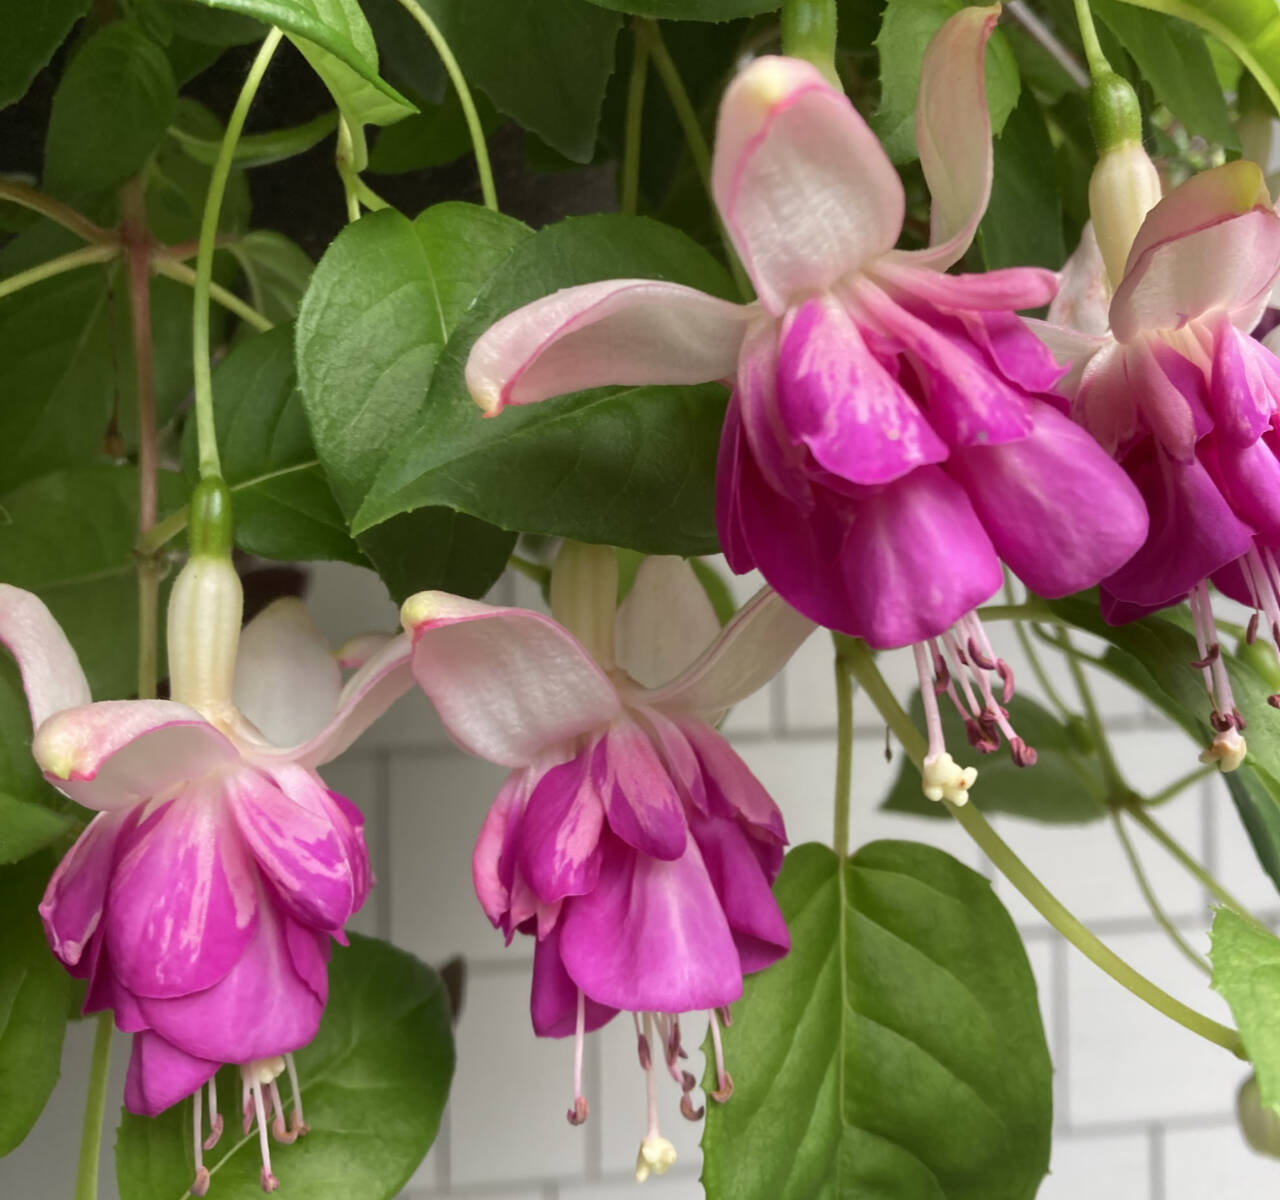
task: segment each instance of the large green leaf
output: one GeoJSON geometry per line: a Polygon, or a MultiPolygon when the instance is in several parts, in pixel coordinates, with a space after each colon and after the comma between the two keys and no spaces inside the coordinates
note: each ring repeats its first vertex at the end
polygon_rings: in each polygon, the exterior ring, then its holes
{"type": "MultiPolygon", "coordinates": [[[[929,41],[947,19],[965,5],[959,0],[888,0],[877,41],[881,73],[881,103],[872,125],[894,163],[908,162],[916,158],[915,117],[922,59],[929,41]]],[[[1020,82],[1016,61],[1001,31],[996,30],[988,43],[986,54],[986,90],[993,134],[1000,133],[1019,96],[1020,82]]]]}
{"type": "Polygon", "coordinates": [[[1280,1113],[1280,1026],[1275,1019],[1280,1006],[1280,939],[1248,918],[1229,908],[1221,907],[1215,913],[1211,936],[1212,987],[1228,1001],[1250,1061],[1254,1066],[1262,1104],[1280,1113]]]}
{"type": "Polygon", "coordinates": [[[1276,108],[1280,111],[1280,6],[1273,0],[1126,0],[1132,4],[1186,20],[1216,37],[1232,50],[1251,71],[1276,108]]]}
{"type": "Polygon", "coordinates": [[[228,246],[243,270],[253,306],[274,324],[288,323],[295,318],[315,264],[303,249],[284,235],[270,230],[256,230],[237,239],[228,246]]]}
{"type": "MultiPolygon", "coordinates": [[[[7,519],[0,522],[0,580],[33,591],[49,606],[78,653],[96,700],[136,695],[137,647],[137,589],[134,544],[136,536],[137,475],[134,467],[106,466],[56,472],[34,479],[0,496],[0,507],[7,519]]],[[[161,511],[178,507],[185,495],[185,487],[174,473],[162,471],[159,477],[161,511]]]]}
{"type": "Polygon", "coordinates": [[[0,864],[15,863],[44,848],[69,832],[76,826],[76,820],[71,815],[0,792],[0,864]]]}
{"type": "Polygon", "coordinates": [[[1051,1069],[1031,973],[1015,928],[985,879],[937,849],[906,842],[875,842],[843,864],[824,846],[805,845],[789,853],[774,889],[792,935],[791,953],[780,963],[750,978],[724,1039],[727,1064],[736,1084],[732,1099],[723,1105],[710,1104],[703,1141],[707,1200],[1021,1200],[1033,1198],[1048,1166],[1052,1106],[1051,1069]]]}
{"type": "Polygon", "coordinates": [[[1093,11],[1120,40],[1158,96],[1190,133],[1230,148],[1238,148],[1239,143],[1223,93],[1202,35],[1184,22],[1113,0],[1093,0],[1093,11]]]}
{"type": "MultiPolygon", "coordinates": [[[[1097,753],[1078,744],[1072,733],[1053,714],[1028,697],[1016,694],[1007,707],[1010,720],[1019,735],[1037,751],[1038,759],[1033,768],[1017,768],[1005,747],[986,757],[966,748],[966,735],[962,720],[946,696],[939,697],[942,722],[948,744],[966,765],[977,766],[980,777],[971,792],[971,801],[986,813],[1001,812],[1052,824],[1088,822],[1105,816],[1106,779],[1097,753]]],[[[882,808],[942,819],[951,819],[945,807],[923,797],[919,771],[904,755],[897,778],[882,808]]],[[[917,727],[924,728],[923,704],[917,690],[909,708],[917,727]]]]}
{"type": "Polygon", "coordinates": [[[1058,270],[1067,256],[1063,235],[1062,205],[1058,192],[1053,144],[1040,106],[1030,89],[1024,89],[1001,134],[994,141],[994,170],[991,197],[979,227],[978,240],[986,269],[1036,265],[1058,270]]]}
{"type": "Polygon", "coordinates": [[[499,317],[558,288],[610,278],[637,277],[668,279],[723,296],[730,294],[729,278],[711,256],[674,229],[646,219],[603,215],[567,220],[543,230],[517,247],[492,277],[450,339],[434,375],[426,403],[403,429],[353,525],[358,531],[423,505],[447,505],[512,530],[550,534],[628,547],[649,553],[704,554],[718,549],[713,513],[715,456],[723,417],[724,391],[718,384],[695,387],[607,387],[508,410],[485,420],[465,390],[464,366],[473,341],[499,317]]]}
{"type": "MultiPolygon", "coordinates": [[[[415,111],[414,106],[379,76],[377,48],[372,33],[356,0],[203,0],[212,8],[243,14],[284,30],[323,80],[356,134],[366,124],[384,125],[395,122],[415,111]]],[[[357,168],[363,168],[363,161],[357,161],[357,168]]]]}
{"type": "MultiPolygon", "coordinates": [[[[441,351],[491,273],[530,232],[520,223],[471,204],[445,203],[427,210],[412,222],[393,209],[373,214],[344,229],[316,268],[300,310],[296,338],[299,381],[317,452],[344,513],[354,518],[382,464],[408,431],[419,427],[417,416],[441,351]]],[[[479,521],[437,508],[433,512],[409,515],[361,533],[359,541],[396,598],[428,586],[483,593],[504,567],[513,540],[479,521]]]]}
{"type": "MultiPolygon", "coordinates": [[[[219,366],[213,376],[215,415],[223,474],[232,491],[235,542],[248,552],[279,560],[339,559],[367,566],[367,561],[347,532],[346,522],[334,498],[312,443],[296,382],[292,328],[286,324],[240,343],[219,366]]],[[[184,470],[192,487],[198,476],[195,422],[188,423],[183,446],[184,470]]]]}
{"type": "MultiPolygon", "coordinates": [[[[435,1137],[453,1073],[454,1054],[447,994],[438,974],[408,954],[379,941],[353,935],[350,948],[336,949],[330,966],[330,996],[317,1037],[296,1055],[309,1133],[292,1146],[272,1145],[272,1165],[283,1192],[311,1200],[388,1200],[397,1195],[426,1153],[435,1137]]],[[[154,1119],[124,1113],[116,1143],[117,1179],[122,1200],[178,1200],[187,1196],[191,1178],[191,1103],[188,1099],[154,1119]]],[[[260,1195],[258,1138],[239,1134],[239,1119],[229,1119],[220,1144],[204,1158],[212,1176],[212,1191],[224,1200],[256,1200],[260,1195]]],[[[233,1067],[222,1074],[218,1091],[234,1114],[241,1086],[233,1067]]]]}
{"type": "Polygon", "coordinates": [[[622,18],[585,0],[422,0],[456,54],[468,82],[486,92],[498,110],[536,134],[572,161],[587,163],[593,156],[602,101],[614,64],[614,46],[622,18]]]}
{"type": "Polygon", "coordinates": [[[159,46],[128,22],[116,22],[97,31],[80,48],[71,61],[55,93],[45,143],[45,187],[58,194],[100,190],[118,184],[140,168],[162,140],[175,111],[177,89],[169,61],[159,46]]]}
{"type": "Polygon", "coordinates": [[[13,4],[6,8],[4,35],[0,40],[0,109],[13,103],[24,94],[38,71],[48,62],[75,22],[89,7],[92,0],[42,0],[38,3],[13,4]]]}
{"type": "Polygon", "coordinates": [[[35,860],[0,870],[0,1155],[7,1154],[20,1144],[39,1117],[58,1078],[71,981],[47,947],[36,908],[49,875],[50,863],[35,860]]]}

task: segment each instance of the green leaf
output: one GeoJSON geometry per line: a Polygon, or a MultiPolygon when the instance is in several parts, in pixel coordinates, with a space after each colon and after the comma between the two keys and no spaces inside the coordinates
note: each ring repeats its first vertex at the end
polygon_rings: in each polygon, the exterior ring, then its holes
{"type": "Polygon", "coordinates": [[[0,792],[0,864],[10,864],[21,860],[51,844],[77,826],[75,818],[68,814],[0,792]]]}
{"type": "Polygon", "coordinates": [[[434,105],[441,102],[449,85],[443,63],[419,24],[398,0],[362,0],[362,8],[373,30],[380,55],[383,76],[412,97],[423,99],[434,105]]]}
{"type": "MultiPolygon", "coordinates": [[[[317,267],[301,307],[296,338],[300,385],[316,448],[343,512],[354,517],[383,462],[409,429],[418,429],[417,415],[441,351],[492,271],[529,232],[523,224],[476,206],[452,202],[430,208],[412,222],[393,209],[369,215],[341,232],[317,267]]],[[[402,519],[360,534],[359,541],[396,597],[457,577],[459,584],[483,592],[502,570],[513,541],[475,520],[439,512],[402,519]]]]}
{"type": "MultiPolygon", "coordinates": [[[[283,325],[238,344],[213,374],[214,409],[223,474],[232,491],[235,544],[250,553],[278,560],[342,560],[364,565],[368,563],[348,533],[346,523],[330,489],[312,443],[296,382],[291,326],[283,325]]],[[[199,478],[195,423],[190,421],[184,434],[183,465],[190,487],[199,478]]]]}
{"type": "MultiPolygon", "coordinates": [[[[336,948],[329,968],[330,994],[318,1035],[295,1055],[310,1133],[291,1146],[272,1145],[272,1164],[283,1193],[321,1200],[388,1200],[398,1194],[428,1150],[436,1134],[455,1065],[448,998],[440,976],[412,956],[385,943],[352,934],[350,948],[336,948]]],[[[123,1113],[116,1144],[117,1180],[122,1200],[181,1200],[191,1183],[191,1103],[188,1099],[153,1119],[123,1113]]],[[[258,1137],[241,1137],[231,1120],[219,1145],[205,1156],[215,1193],[224,1200],[255,1200],[260,1197],[258,1137]]],[[[219,1094],[235,1098],[241,1093],[238,1072],[229,1067],[219,1078],[219,1094]]]]}
{"type": "Polygon", "coordinates": [[[1185,23],[1114,0],[1098,0],[1093,5],[1094,14],[1108,26],[1125,47],[1158,97],[1191,134],[1235,150],[1240,145],[1203,36],[1185,23]]]}
{"type": "MultiPolygon", "coordinates": [[[[212,172],[210,164],[199,161],[188,153],[177,134],[179,128],[208,142],[220,144],[224,129],[223,123],[206,107],[187,97],[180,97],[167,137],[155,155],[147,175],[147,214],[152,233],[159,240],[171,243],[194,241],[198,236],[212,172]]],[[[219,231],[228,234],[239,233],[248,226],[252,206],[246,172],[238,165],[230,171],[219,215],[219,231]]]]}
{"type": "Polygon", "coordinates": [[[565,220],[524,241],[498,269],[459,324],[441,358],[424,406],[396,430],[393,447],[352,527],[360,532],[403,511],[443,504],[512,530],[565,536],[656,553],[691,555],[718,551],[714,519],[714,470],[725,397],[719,384],[696,387],[609,387],[506,410],[496,419],[483,419],[464,386],[464,364],[474,340],[500,316],[562,287],[617,277],[667,278],[723,297],[732,294],[728,276],[709,254],[674,229],[643,218],[603,215],[565,220]]]}
{"type": "Polygon", "coordinates": [[[129,22],[115,22],[97,31],[76,51],[54,95],[45,144],[45,188],[59,195],[95,191],[114,186],[139,170],[157,147],[174,115],[177,93],[170,63],[161,48],[129,22]]]}
{"type": "MultiPolygon", "coordinates": [[[[379,76],[377,48],[371,31],[356,0],[202,0],[211,7],[248,16],[285,31],[324,82],[356,135],[365,124],[388,125],[416,111],[413,105],[379,76]]],[[[357,169],[363,169],[363,161],[356,162],[357,169]]]]}
{"type": "Polygon", "coordinates": [[[791,954],[770,969],[750,977],[724,1036],[725,1061],[736,1083],[731,1103],[708,1105],[702,1179],[710,1200],[1030,1200],[1048,1168],[1052,1108],[1051,1069],[1030,968],[1013,924],[984,878],[938,850],[911,842],[869,843],[842,866],[828,847],[807,844],[789,853],[774,889],[792,935],[791,954]]]}
{"type": "MultiPolygon", "coordinates": [[[[1105,817],[1106,780],[1098,756],[1080,748],[1068,730],[1054,715],[1034,700],[1016,693],[1007,707],[1011,723],[1021,737],[1037,751],[1038,760],[1033,768],[1017,768],[1004,747],[987,757],[967,749],[965,727],[947,696],[939,697],[942,722],[948,745],[959,755],[965,751],[964,764],[979,767],[979,780],[971,792],[971,800],[985,813],[1005,813],[1052,824],[1075,824],[1105,817]]],[[[919,770],[903,757],[897,778],[882,807],[887,810],[949,820],[945,807],[926,799],[921,791],[919,770]]],[[[925,727],[923,705],[918,690],[912,697],[910,711],[919,728],[925,727]]]]}
{"type": "Polygon", "coordinates": [[[163,7],[173,32],[192,41],[221,48],[253,42],[266,36],[267,28],[259,21],[231,12],[210,11],[201,0],[162,0],[163,7]]]}
{"type": "Polygon", "coordinates": [[[660,19],[721,22],[778,10],[778,0],[590,0],[594,5],[615,11],[660,19]]]}
{"type": "Polygon", "coordinates": [[[1272,0],[1185,0],[1127,0],[1131,4],[1185,20],[1217,38],[1233,51],[1253,74],[1276,108],[1280,111],[1280,7],[1272,0]]]}
{"type": "MultiPolygon", "coordinates": [[[[114,466],[58,471],[27,482],[0,497],[0,579],[38,594],[62,626],[79,657],[96,700],[136,695],[137,663],[137,589],[134,544],[136,533],[137,475],[134,467],[114,466]]],[[[185,488],[176,474],[162,470],[158,478],[161,510],[176,508],[185,497],[185,488]]]]}
{"type": "MultiPolygon", "coordinates": [[[[893,163],[904,163],[916,159],[915,116],[922,58],[931,38],[948,18],[964,6],[960,0],[888,0],[876,45],[879,51],[881,76],[881,103],[872,125],[893,163]]],[[[1001,31],[996,29],[988,43],[985,63],[986,91],[993,135],[1000,133],[1017,100],[1021,84],[1014,56],[1001,31]]]]}
{"type": "Polygon", "coordinates": [[[0,108],[10,105],[24,95],[38,71],[46,65],[78,19],[88,10],[91,0],[41,0],[41,2],[13,5],[6,9],[4,35],[0,40],[0,108]]]}
{"type": "MultiPolygon", "coordinates": [[[[395,174],[448,164],[473,151],[470,133],[457,92],[450,90],[438,106],[427,106],[418,114],[380,132],[370,157],[369,168],[374,173],[395,174]]],[[[482,92],[473,98],[485,135],[491,134],[501,123],[501,116],[482,92]]]]}
{"type": "Polygon", "coordinates": [[[575,162],[589,162],[593,155],[602,102],[615,59],[614,48],[622,18],[585,0],[422,0],[458,58],[467,82],[482,89],[500,110],[575,162]]]}
{"type": "Polygon", "coordinates": [[[258,230],[244,235],[228,246],[244,270],[252,305],[274,324],[286,324],[294,319],[315,266],[314,262],[301,247],[282,234],[267,230],[258,230]]]}
{"type": "Polygon", "coordinates": [[[43,1110],[59,1074],[71,980],[47,947],[36,908],[49,875],[49,863],[38,860],[0,870],[0,1155],[8,1154],[22,1142],[43,1110]]]}
{"type": "Polygon", "coordinates": [[[984,263],[988,270],[1016,266],[1037,265],[1058,270],[1065,260],[1062,206],[1057,187],[1054,150],[1041,108],[1031,90],[1024,90],[994,145],[994,170],[991,197],[977,233],[984,263]]]}
{"type": "Polygon", "coordinates": [[[1220,907],[1215,912],[1211,936],[1212,987],[1228,1001],[1250,1061],[1254,1066],[1262,1104],[1280,1113],[1280,1026],[1274,1018],[1280,1003],[1280,939],[1248,918],[1227,907],[1220,907]]]}

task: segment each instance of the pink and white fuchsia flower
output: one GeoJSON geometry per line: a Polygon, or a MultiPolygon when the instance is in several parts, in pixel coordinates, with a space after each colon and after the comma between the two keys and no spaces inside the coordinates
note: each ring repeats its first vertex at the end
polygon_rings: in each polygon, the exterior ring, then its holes
{"type": "Polygon", "coordinates": [[[85,1012],[113,1009],[117,1027],[134,1035],[124,1102],[132,1112],[153,1116],[189,1095],[194,1095],[194,1195],[204,1195],[210,1183],[201,1150],[213,1148],[222,1130],[213,1077],[223,1063],[240,1064],[246,1135],[256,1114],[262,1155],[261,1187],[275,1191],[267,1140],[268,1113],[277,1140],[291,1141],[307,1130],[292,1053],[315,1036],[326,1000],[329,945],[367,896],[371,880],[359,809],[326,786],[313,768],[334,757],[411,685],[406,637],[390,640],[342,687],[339,665],[297,600],[279,600],[246,627],[236,654],[242,605],[240,582],[227,559],[193,557],[175,582],[168,619],[172,700],[92,701],[74,650],[44,604],[29,592],[0,584],[0,640],[16,658],[31,709],[34,756],[51,784],[98,814],[55,870],[40,907],[51,948],[72,974],[89,980],[85,1012]],[[288,1128],[277,1078],[288,1070],[294,1105],[288,1128]],[[201,1100],[207,1082],[211,1132],[204,1138],[201,1100]]]}
{"type": "Polygon", "coordinates": [[[1136,555],[1102,581],[1102,612],[1107,621],[1118,624],[1189,597],[1215,737],[1203,757],[1231,771],[1245,758],[1244,720],[1236,708],[1220,649],[1207,586],[1209,579],[1230,596],[1255,609],[1248,636],[1253,641],[1261,615],[1280,646],[1280,429],[1280,360],[1248,335],[1261,315],[1280,269],[1280,225],[1257,165],[1241,161],[1194,176],[1151,209],[1138,231],[1111,296],[1101,254],[1088,231],[1064,273],[1064,287],[1040,332],[1072,370],[1063,383],[1077,420],[1122,464],[1142,493],[1150,514],[1150,534],[1136,555]]]}
{"type": "Polygon", "coordinates": [[[1133,485],[1061,411],[1051,391],[1062,371],[1014,313],[1048,303],[1057,287],[1052,272],[1027,268],[948,276],[972,241],[991,190],[992,153],[983,75],[984,49],[999,9],[966,7],[945,23],[924,55],[917,113],[919,157],[933,195],[931,246],[918,251],[896,250],[906,210],[902,182],[851,102],[807,62],[777,57],[758,58],[731,83],[720,110],[712,182],[720,214],[760,299],[738,306],[673,283],[619,279],[561,290],[498,321],[473,347],[466,373],[471,394],[487,413],[602,384],[679,384],[729,378],[735,383],[719,453],[717,511],[722,548],[735,572],[756,569],[805,616],[883,649],[914,644],[931,739],[925,766],[925,794],[963,803],[973,776],[945,753],[935,691],[951,693],[978,750],[995,750],[1003,734],[1020,764],[1035,758],[1010,727],[1005,709],[1012,682],[973,613],[1003,585],[1002,559],[1032,590],[1052,598],[1090,586],[1125,562],[1145,535],[1146,515],[1133,485]]]}
{"type": "Polygon", "coordinates": [[[574,1124],[587,1118],[581,1075],[583,1037],[621,1011],[632,1012],[647,1083],[649,1122],[637,1162],[637,1178],[666,1171],[676,1152],[659,1131],[654,1058],[661,1054],[683,1091],[681,1110],[693,1120],[693,1076],[683,1069],[679,1013],[706,1011],[716,1049],[717,1099],[725,1100],[733,1087],[722,1058],[717,1014],[741,996],[743,975],[762,969],[788,952],[790,937],[769,887],[781,864],[786,835],[781,814],[760,784],[713,726],[721,714],[771,679],[814,627],[765,588],[722,630],[691,568],[678,558],[647,558],[615,619],[618,567],[609,548],[566,545],[553,570],[551,597],[555,618],[429,591],[406,600],[401,617],[413,640],[413,672],[457,744],[477,756],[513,769],[483,825],[474,854],[474,883],[486,914],[511,939],[517,930],[537,937],[530,1004],[535,1032],[541,1036],[576,1036],[574,1124]]]}

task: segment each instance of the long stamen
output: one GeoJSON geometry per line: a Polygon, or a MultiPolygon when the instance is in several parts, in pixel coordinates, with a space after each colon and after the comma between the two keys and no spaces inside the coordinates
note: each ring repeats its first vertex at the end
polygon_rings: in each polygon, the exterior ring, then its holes
{"type": "Polygon", "coordinates": [[[257,1121],[262,1164],[260,1172],[260,1184],[262,1191],[270,1193],[278,1189],[279,1183],[271,1171],[270,1154],[267,1132],[267,1123],[262,1092],[263,1084],[255,1083],[250,1089],[257,1121]]]}
{"type": "Polygon", "coordinates": [[[641,1059],[646,1075],[647,1128],[637,1156],[635,1176],[638,1182],[644,1182],[653,1174],[663,1175],[676,1159],[676,1151],[671,1142],[661,1135],[659,1127],[656,1071],[652,1060],[651,1037],[653,1030],[653,1016],[646,1012],[643,1019],[643,1032],[639,1032],[641,1059]]]}
{"type": "Polygon", "coordinates": [[[217,1098],[216,1075],[210,1078],[208,1082],[208,1106],[210,1117],[210,1133],[203,1143],[204,1150],[208,1151],[213,1149],[221,1137],[224,1127],[224,1121],[218,1111],[217,1098]]]}
{"type": "Polygon", "coordinates": [[[303,1115],[303,1100],[294,1058],[292,1053],[286,1053],[284,1056],[293,1099],[293,1108],[290,1119],[291,1123],[291,1130],[295,1137],[305,1136],[310,1130],[303,1115]]]}
{"type": "MultiPolygon", "coordinates": [[[[928,740],[928,749],[922,764],[922,789],[925,797],[938,803],[945,798],[959,805],[967,802],[969,789],[977,779],[976,768],[960,768],[946,750],[936,692],[932,684],[931,671],[928,653],[923,645],[917,643],[913,648],[925,715],[928,740]]],[[[718,1069],[722,1066],[719,1057],[719,1030],[713,1013],[711,1020],[711,1032],[717,1049],[718,1069]]]]}
{"type": "MultiPolygon", "coordinates": [[[[1206,584],[1202,581],[1191,590],[1189,599],[1199,660],[1192,664],[1200,670],[1213,707],[1210,719],[1215,732],[1213,740],[1200,756],[1202,762],[1217,762],[1224,773],[1237,769],[1244,760],[1247,750],[1245,739],[1239,734],[1246,724],[1236,708],[1218,638],[1206,584]]],[[[1256,562],[1249,562],[1246,556],[1246,565],[1254,570],[1254,583],[1261,583],[1256,562]]]]}
{"type": "Polygon", "coordinates": [[[709,1026],[712,1037],[717,1078],[717,1088],[710,1093],[711,1097],[720,1103],[727,1102],[733,1094],[734,1086],[732,1078],[726,1068],[720,1030],[716,1013],[713,1009],[709,1014],[709,1026]]]}
{"type": "Polygon", "coordinates": [[[582,1078],[585,1036],[585,994],[579,989],[577,1000],[577,1009],[574,1058],[574,1107],[567,1112],[567,1118],[570,1124],[575,1126],[583,1124],[588,1116],[589,1106],[582,1089],[582,1078]]]}
{"type": "Polygon", "coordinates": [[[278,1084],[275,1080],[266,1085],[274,1113],[272,1125],[272,1133],[276,1140],[286,1145],[295,1142],[298,1135],[286,1126],[286,1121],[278,1084]]]}
{"type": "Polygon", "coordinates": [[[210,1173],[203,1163],[202,1088],[197,1088],[193,1096],[193,1140],[195,1175],[189,1190],[193,1196],[205,1196],[210,1185],[210,1173]]]}

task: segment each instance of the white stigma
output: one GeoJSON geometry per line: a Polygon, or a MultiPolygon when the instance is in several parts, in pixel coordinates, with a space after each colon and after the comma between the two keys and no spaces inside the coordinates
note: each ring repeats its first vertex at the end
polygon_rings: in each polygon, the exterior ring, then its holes
{"type": "Polygon", "coordinates": [[[947,801],[961,807],[968,802],[970,790],[976,781],[978,772],[974,767],[960,767],[947,751],[925,757],[922,766],[922,790],[926,798],[935,802],[947,801]]]}
{"type": "Polygon", "coordinates": [[[651,1175],[662,1175],[675,1163],[677,1156],[675,1148],[669,1140],[660,1135],[651,1134],[642,1139],[636,1162],[635,1179],[643,1184],[651,1175]]]}
{"type": "Polygon", "coordinates": [[[1207,764],[1216,762],[1224,774],[1237,770],[1245,759],[1247,751],[1246,741],[1234,727],[1225,731],[1217,733],[1211,743],[1198,757],[1201,762],[1207,764]]]}

